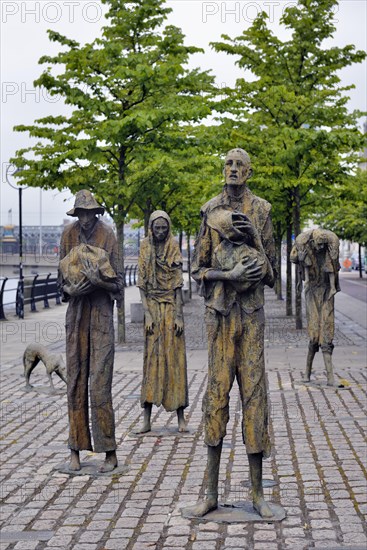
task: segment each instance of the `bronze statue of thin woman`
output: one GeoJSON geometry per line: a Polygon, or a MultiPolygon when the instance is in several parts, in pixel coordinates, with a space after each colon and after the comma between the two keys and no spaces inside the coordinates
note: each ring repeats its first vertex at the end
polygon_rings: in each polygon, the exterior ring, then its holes
{"type": "Polygon", "coordinates": [[[149,222],[149,234],[141,243],[138,266],[138,285],[144,310],[145,337],[143,379],[141,394],[141,403],[144,410],[144,421],[137,433],[145,433],[151,431],[151,414],[153,404],[157,406],[163,405],[166,411],[177,411],[178,432],[186,432],[184,410],[188,405],[188,389],[181,288],[183,284],[181,253],[177,242],[171,234],[171,220],[166,212],[158,210],[151,215],[149,222]]]}

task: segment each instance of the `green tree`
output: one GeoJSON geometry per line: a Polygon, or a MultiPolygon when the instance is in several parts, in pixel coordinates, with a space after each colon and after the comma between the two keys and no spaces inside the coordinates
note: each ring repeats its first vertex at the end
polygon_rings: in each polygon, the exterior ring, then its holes
{"type": "MultiPolygon", "coordinates": [[[[339,71],[352,64],[361,62],[366,56],[365,52],[356,50],[354,45],[326,47],[324,41],[331,38],[335,30],[333,23],[333,10],[338,0],[299,0],[297,6],[285,8],[281,22],[291,33],[289,40],[282,41],[268,28],[266,12],[260,13],[250,28],[237,37],[222,36],[223,41],[212,44],[216,51],[236,56],[239,67],[252,73],[252,79],[239,78],[234,89],[225,89],[226,97],[215,107],[223,114],[221,130],[223,136],[231,146],[243,146],[252,156],[256,170],[254,181],[263,196],[273,203],[275,218],[284,219],[284,205],[288,219],[288,235],[293,231],[296,237],[301,230],[302,221],[308,217],[311,210],[317,209],[321,197],[330,192],[334,185],[342,184],[357,161],[357,152],[362,149],[363,135],[357,128],[361,112],[357,111],[350,113],[347,108],[348,97],[347,93],[353,86],[341,86],[339,71]]],[[[301,305],[301,292],[296,291],[296,327],[302,328],[301,305]]],[[[289,284],[287,298],[291,299],[289,284]]]]}
{"type": "Polygon", "coordinates": [[[171,217],[177,230],[183,230],[181,220],[191,221],[191,229],[195,229],[195,218],[200,219],[200,207],[212,189],[213,176],[217,176],[216,172],[217,158],[211,154],[206,143],[206,137],[207,127],[203,125],[190,126],[171,129],[166,131],[159,143],[153,143],[143,149],[139,155],[134,161],[134,165],[139,166],[140,170],[135,171],[132,164],[132,171],[135,172],[136,183],[144,182],[136,199],[132,215],[136,218],[144,217],[144,225],[146,235],[150,214],[155,210],[163,208],[171,217]]]}
{"type": "Polygon", "coordinates": [[[315,220],[326,228],[335,232],[340,238],[358,243],[359,247],[359,273],[362,278],[361,246],[367,246],[367,171],[359,169],[355,175],[351,175],[346,181],[336,187],[333,194],[324,200],[324,211],[316,216],[315,220]]]}
{"type": "MultiPolygon", "coordinates": [[[[43,56],[39,62],[47,67],[34,83],[47,89],[50,95],[60,94],[66,105],[70,107],[69,114],[45,117],[35,121],[34,125],[15,127],[16,131],[28,132],[38,142],[28,148],[17,151],[13,163],[22,170],[20,178],[26,185],[60,189],[68,188],[74,193],[82,188],[89,188],[102,203],[116,224],[123,269],[123,224],[146,181],[138,177],[143,168],[136,161],[144,150],[164,141],[166,132],[180,126],[183,134],[185,126],[199,121],[211,112],[204,95],[212,89],[213,78],[206,72],[186,69],[190,55],[202,50],[185,46],[181,30],[173,26],[162,27],[170,11],[161,0],[101,0],[108,8],[106,16],[108,23],[102,30],[101,36],[89,43],[83,45],[54,31],[48,31],[50,40],[59,44],[62,49],[56,56],[43,56]]],[[[119,342],[125,341],[124,304],[119,313],[119,342]]]]}
{"type": "MultiPolygon", "coordinates": [[[[174,231],[178,232],[181,249],[183,233],[186,234],[188,245],[191,237],[196,234],[200,226],[200,207],[221,188],[220,167],[220,160],[217,155],[212,154],[206,140],[209,127],[202,125],[197,125],[189,132],[187,127],[183,140],[181,129],[166,133],[159,147],[155,145],[146,148],[135,162],[142,167],[142,171],[136,173],[140,180],[145,182],[131,212],[131,216],[135,218],[144,218],[144,229],[147,236],[149,215],[155,210],[162,209],[170,215],[174,231]]],[[[191,263],[190,248],[188,247],[187,254],[189,278],[189,289],[191,297],[191,281],[190,277],[191,263]]]]}

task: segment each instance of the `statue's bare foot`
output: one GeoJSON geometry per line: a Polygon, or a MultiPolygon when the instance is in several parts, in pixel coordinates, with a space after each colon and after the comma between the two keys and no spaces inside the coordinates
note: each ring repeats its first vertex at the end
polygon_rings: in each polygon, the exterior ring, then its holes
{"type": "Polygon", "coordinates": [[[185,421],[184,418],[180,419],[178,419],[178,432],[183,433],[190,431],[188,429],[185,421]]]}
{"type": "Polygon", "coordinates": [[[327,386],[335,386],[335,382],[334,378],[328,378],[327,381],[327,386]]]}
{"type": "Polygon", "coordinates": [[[204,516],[211,511],[218,507],[218,502],[217,498],[213,497],[208,497],[204,500],[199,502],[195,505],[183,508],[184,516],[200,517],[204,516]]]}
{"type": "Polygon", "coordinates": [[[183,424],[185,425],[179,425],[178,428],[178,432],[183,433],[188,433],[189,431],[185,423],[183,424]]]}
{"type": "Polygon", "coordinates": [[[139,428],[133,433],[139,434],[146,433],[151,431],[151,425],[150,421],[144,420],[143,424],[142,424],[141,428],[139,428]]]}
{"type": "Polygon", "coordinates": [[[71,456],[69,466],[69,470],[74,471],[78,471],[81,469],[79,453],[78,451],[71,450],[71,456]]]}
{"type": "Polygon", "coordinates": [[[177,410],[178,428],[178,432],[183,433],[188,431],[186,424],[184,415],[184,411],[183,407],[181,407],[177,410]]]}
{"type": "Polygon", "coordinates": [[[99,472],[104,473],[109,472],[113,470],[117,467],[118,463],[116,453],[115,451],[110,451],[106,452],[106,457],[104,462],[100,468],[99,467],[99,472]]]}
{"type": "Polygon", "coordinates": [[[258,512],[260,516],[266,519],[267,518],[271,518],[273,517],[273,513],[269,505],[262,496],[253,500],[253,505],[254,509],[258,512]]]}

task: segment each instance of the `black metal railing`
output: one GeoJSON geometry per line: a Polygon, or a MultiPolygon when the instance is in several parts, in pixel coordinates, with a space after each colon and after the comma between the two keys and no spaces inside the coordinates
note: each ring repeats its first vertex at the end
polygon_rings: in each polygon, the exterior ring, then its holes
{"type": "MultiPolygon", "coordinates": [[[[57,274],[47,273],[38,274],[30,278],[26,276],[23,280],[23,294],[19,278],[7,278],[9,277],[0,278],[0,320],[6,319],[5,313],[15,308],[15,314],[21,317],[24,310],[24,306],[30,305],[30,311],[37,312],[36,303],[43,301],[43,308],[49,308],[49,300],[55,298],[56,304],[61,304],[61,296],[57,284],[57,274]]],[[[131,286],[135,286],[137,281],[137,264],[129,264],[125,266],[125,287],[131,286]]]]}
{"type": "Polygon", "coordinates": [[[131,264],[125,266],[125,287],[131,286],[135,286],[137,281],[137,264],[131,264]]]}
{"type": "Polygon", "coordinates": [[[15,314],[22,318],[21,313],[26,305],[30,305],[30,311],[37,312],[36,303],[42,301],[44,308],[49,308],[49,300],[54,298],[57,305],[61,304],[61,296],[57,286],[57,274],[48,273],[46,274],[38,274],[31,278],[25,277],[23,280],[23,292],[19,278],[10,278],[6,277],[0,279],[0,319],[6,319],[5,313],[15,308],[15,314]]]}

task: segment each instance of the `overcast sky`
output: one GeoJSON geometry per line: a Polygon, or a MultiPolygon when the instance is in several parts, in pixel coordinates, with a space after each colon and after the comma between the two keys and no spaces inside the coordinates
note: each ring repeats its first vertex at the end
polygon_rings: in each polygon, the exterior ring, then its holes
{"type": "MultiPolygon", "coordinates": [[[[58,52],[58,45],[49,42],[46,31],[51,28],[81,42],[92,41],[99,33],[105,22],[103,14],[104,7],[96,0],[51,0],[27,1],[2,0],[1,5],[1,194],[1,209],[0,226],[8,222],[8,210],[12,209],[12,223],[18,226],[18,191],[10,189],[5,177],[8,160],[18,149],[31,145],[27,134],[15,133],[12,129],[15,124],[32,124],[35,119],[51,114],[61,114],[64,110],[62,99],[51,98],[41,91],[35,91],[33,81],[42,72],[37,60],[43,55],[58,52]]],[[[219,40],[222,33],[235,37],[250,26],[259,11],[264,10],[269,14],[272,29],[282,38],[287,37],[277,23],[285,7],[297,3],[291,0],[223,1],[215,2],[195,0],[171,0],[166,3],[173,10],[168,22],[182,28],[186,38],[186,44],[199,46],[205,49],[205,54],[194,55],[190,65],[213,70],[218,84],[232,85],[241,73],[233,64],[232,59],[223,54],[216,54],[209,46],[209,42],[219,40]]],[[[42,221],[44,225],[61,224],[67,210],[71,207],[73,200],[69,192],[43,191],[36,189],[26,189],[23,194],[23,225],[36,225],[40,224],[40,199],[42,199],[42,221]]],[[[334,16],[337,30],[333,39],[326,46],[353,44],[359,49],[367,50],[366,36],[367,0],[341,0],[334,16]]],[[[356,89],[350,91],[350,109],[367,110],[367,86],[366,82],[367,64],[363,63],[343,70],[341,74],[343,84],[355,84],[356,89]]]]}

